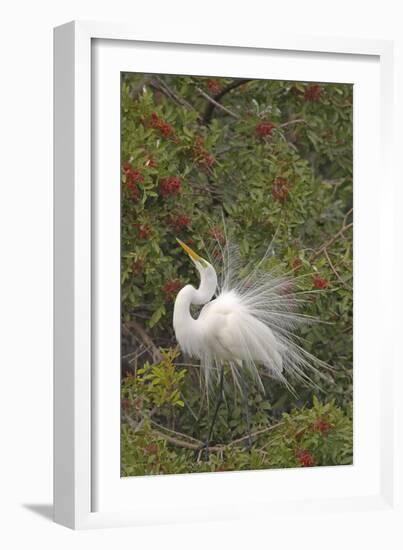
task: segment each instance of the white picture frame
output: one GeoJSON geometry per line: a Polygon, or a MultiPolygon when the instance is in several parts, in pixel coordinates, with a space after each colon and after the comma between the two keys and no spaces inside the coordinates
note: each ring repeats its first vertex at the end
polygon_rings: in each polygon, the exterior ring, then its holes
{"type": "Polygon", "coordinates": [[[392,285],[391,272],[380,269],[382,258],[393,256],[394,238],[392,220],[394,189],[390,182],[380,194],[376,187],[376,178],[391,182],[391,133],[393,112],[392,43],[385,41],[287,35],[255,36],[253,41],[239,37],[224,41],[208,34],[200,41],[186,35],[186,30],[179,36],[153,36],[127,25],[83,22],[72,22],[55,29],[55,378],[54,409],[55,443],[54,495],[55,521],[72,528],[83,528],[242,517],[255,517],[286,508],[290,510],[308,503],[312,513],[349,508],[353,510],[394,510],[393,430],[389,420],[393,415],[393,348],[387,346],[387,301],[382,289],[392,285]],[[233,59],[238,65],[242,65],[237,55],[244,57],[250,66],[229,69],[234,76],[241,70],[263,74],[257,58],[271,60],[271,73],[297,80],[331,80],[338,70],[357,86],[359,101],[356,105],[359,123],[355,128],[355,179],[369,182],[366,190],[361,186],[354,192],[359,201],[355,219],[355,260],[360,267],[355,276],[355,294],[359,309],[355,353],[357,364],[370,364],[366,372],[358,368],[355,377],[355,447],[354,467],[319,468],[306,471],[249,472],[133,478],[120,480],[116,462],[119,431],[117,376],[106,370],[98,357],[116,358],[116,336],[120,325],[103,324],[106,319],[115,320],[119,305],[116,296],[106,301],[108,285],[116,283],[116,263],[109,261],[119,255],[116,237],[117,203],[107,179],[113,177],[120,144],[116,116],[116,75],[123,70],[206,74],[206,67],[216,63],[214,74],[233,59]],[[115,335],[99,353],[99,335],[106,329],[115,335]],[[364,109],[375,109],[369,132],[364,109]],[[378,327],[371,326],[371,311],[377,311],[378,327]],[[270,491],[258,492],[270,475],[270,491]],[[293,68],[293,78],[285,72],[286,59],[293,68]],[[107,223],[110,237],[99,240],[107,223]],[[371,352],[365,349],[365,339],[374,343],[371,352]],[[372,297],[371,310],[365,304],[370,292],[372,297]],[[215,503],[211,502],[211,490],[216,490],[215,503]],[[98,160],[107,156],[106,164],[99,165],[98,160]],[[160,54],[169,49],[169,60],[160,54]],[[369,257],[375,266],[369,273],[369,257]],[[97,87],[104,92],[97,96],[97,87]]]}

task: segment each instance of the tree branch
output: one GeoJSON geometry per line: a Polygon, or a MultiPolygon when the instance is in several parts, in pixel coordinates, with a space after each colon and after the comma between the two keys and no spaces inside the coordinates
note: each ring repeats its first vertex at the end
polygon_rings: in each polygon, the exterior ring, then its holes
{"type": "MultiPolygon", "coordinates": [[[[247,83],[253,79],[237,79],[223,88],[223,90],[211,98],[207,96],[215,102],[209,101],[201,121],[206,125],[209,125],[213,116],[214,110],[217,106],[223,107],[219,102],[226,94],[240,86],[247,83]]],[[[237,119],[239,115],[235,115],[237,119]]]]}
{"type": "Polygon", "coordinates": [[[199,87],[196,87],[196,89],[199,93],[201,95],[210,102],[213,106],[218,108],[227,114],[237,119],[240,119],[240,116],[229,109],[225,107],[199,87]]]}
{"type": "Polygon", "coordinates": [[[140,338],[144,343],[151,351],[153,358],[153,362],[161,362],[163,358],[161,353],[151,338],[140,324],[135,321],[136,320],[132,320],[124,324],[123,326],[128,333],[132,334],[134,330],[136,336],[140,338]]]}
{"type": "Polygon", "coordinates": [[[280,128],[282,128],[298,123],[303,123],[307,124],[307,122],[303,119],[293,119],[291,120],[286,122],[279,125],[280,128]]]}
{"type": "Polygon", "coordinates": [[[343,224],[340,230],[331,238],[320,246],[318,250],[311,255],[309,259],[311,262],[317,258],[321,254],[325,251],[324,250],[332,246],[337,240],[346,231],[352,227],[353,223],[346,224],[347,218],[352,213],[352,209],[344,216],[343,224]]]}
{"type": "MultiPolygon", "coordinates": [[[[154,76],[154,78],[151,83],[152,86],[161,91],[164,95],[178,104],[184,107],[189,110],[195,111],[197,112],[195,108],[186,100],[181,96],[174,91],[162,78],[158,76],[154,76]]],[[[199,117],[200,119],[200,115],[198,113],[199,117]]]]}
{"type": "MultiPolygon", "coordinates": [[[[152,420],[151,423],[157,427],[152,429],[154,434],[166,440],[167,442],[179,447],[194,450],[198,450],[202,449],[204,444],[202,441],[177,431],[165,427],[152,420]]],[[[273,430],[284,423],[282,421],[275,424],[258,430],[247,435],[234,440],[226,444],[221,444],[209,446],[209,451],[214,452],[222,452],[249,439],[273,430]]],[[[130,416],[124,414],[124,418],[134,432],[137,432],[142,426],[144,422],[144,417],[140,422],[136,423],[130,416]]]]}
{"type": "Polygon", "coordinates": [[[283,422],[278,422],[278,423],[256,431],[235,440],[234,440],[223,447],[230,447],[234,445],[238,444],[244,441],[262,434],[271,431],[276,428],[283,424],[283,422]]]}
{"type": "Polygon", "coordinates": [[[168,432],[174,436],[180,437],[181,438],[190,440],[192,442],[202,445],[201,441],[193,437],[183,433],[173,430],[162,425],[151,419],[151,423],[155,426],[156,426],[158,430],[163,430],[168,432]]]}

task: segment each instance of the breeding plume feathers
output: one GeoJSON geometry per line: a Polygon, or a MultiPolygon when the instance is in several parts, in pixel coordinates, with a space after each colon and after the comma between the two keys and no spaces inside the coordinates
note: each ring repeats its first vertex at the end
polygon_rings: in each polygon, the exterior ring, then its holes
{"type": "Polygon", "coordinates": [[[292,391],[295,381],[315,386],[312,378],[313,372],[319,372],[328,366],[305,350],[297,331],[301,325],[318,321],[300,312],[307,298],[306,293],[294,289],[298,277],[277,274],[263,267],[271,249],[271,243],[262,258],[254,268],[245,274],[237,247],[229,244],[227,236],[223,245],[218,241],[207,262],[191,251],[196,257],[191,257],[199,272],[201,282],[198,290],[188,285],[179,292],[175,305],[174,327],[178,343],[184,352],[200,360],[200,366],[208,388],[211,382],[215,380],[224,364],[230,368],[236,386],[241,392],[247,380],[251,380],[263,391],[262,375],[266,375],[280,381],[292,391]],[[194,304],[205,304],[198,317],[184,316],[184,310],[194,304]],[[198,258],[207,265],[200,264],[198,258]]]}

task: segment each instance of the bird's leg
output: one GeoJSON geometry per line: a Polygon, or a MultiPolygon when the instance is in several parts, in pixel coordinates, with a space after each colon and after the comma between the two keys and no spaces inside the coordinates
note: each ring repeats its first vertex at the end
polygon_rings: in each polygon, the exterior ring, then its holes
{"type": "Polygon", "coordinates": [[[224,365],[222,365],[221,368],[219,384],[218,397],[211,424],[210,425],[208,434],[206,442],[204,446],[206,461],[209,457],[209,451],[208,453],[209,446],[219,409],[223,400],[223,393],[224,371],[224,365]]]}
{"type": "Polygon", "coordinates": [[[245,416],[246,416],[247,432],[248,437],[247,440],[247,448],[250,453],[252,446],[251,436],[250,423],[249,407],[248,402],[248,389],[247,385],[243,379],[242,380],[242,398],[244,402],[245,416]]]}

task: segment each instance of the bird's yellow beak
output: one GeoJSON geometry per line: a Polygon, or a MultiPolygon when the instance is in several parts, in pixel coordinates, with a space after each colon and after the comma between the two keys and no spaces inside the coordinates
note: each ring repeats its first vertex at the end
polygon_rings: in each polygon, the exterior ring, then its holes
{"type": "Polygon", "coordinates": [[[203,258],[202,258],[187,245],[177,238],[178,239],[176,239],[179,244],[185,251],[193,260],[198,261],[203,260],[203,258]]]}

